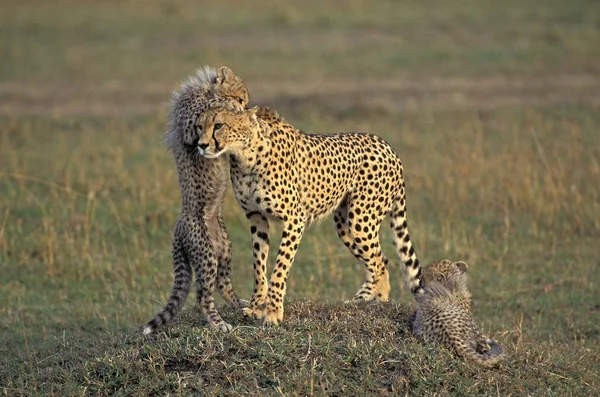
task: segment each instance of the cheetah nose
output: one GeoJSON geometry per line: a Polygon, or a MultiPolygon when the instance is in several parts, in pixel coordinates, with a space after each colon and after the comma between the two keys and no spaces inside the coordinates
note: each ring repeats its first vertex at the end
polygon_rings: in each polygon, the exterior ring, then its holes
{"type": "Polygon", "coordinates": [[[207,143],[201,143],[199,145],[198,143],[198,147],[202,150],[204,150],[210,145],[207,143]]]}

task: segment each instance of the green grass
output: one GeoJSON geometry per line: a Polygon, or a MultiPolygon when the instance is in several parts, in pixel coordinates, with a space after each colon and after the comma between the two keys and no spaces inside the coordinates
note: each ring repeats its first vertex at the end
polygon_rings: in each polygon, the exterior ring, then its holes
{"type": "MultiPolygon", "coordinates": [[[[351,395],[371,394],[482,395],[593,395],[600,386],[600,308],[598,239],[600,235],[600,99],[599,6],[590,1],[466,2],[349,2],[308,4],[228,1],[213,5],[190,2],[66,2],[59,6],[37,1],[6,3],[0,16],[0,260],[0,389],[6,395],[176,395],[180,394],[351,395]],[[163,305],[172,284],[170,253],[171,231],[178,214],[179,196],[175,166],[161,143],[169,91],[202,64],[228,65],[248,82],[254,102],[273,105],[298,127],[311,132],[368,131],[381,135],[397,150],[405,165],[411,235],[423,263],[445,257],[469,262],[474,316],[486,332],[504,345],[510,357],[497,371],[479,368],[436,346],[423,346],[410,333],[407,321],[413,303],[398,268],[392,269],[392,303],[384,305],[343,305],[362,283],[363,270],[339,241],[329,220],[309,230],[303,240],[289,279],[285,321],[278,329],[263,329],[223,306],[224,317],[237,327],[229,336],[210,331],[194,303],[194,293],[176,324],[147,340],[140,337],[141,326],[163,305]]],[[[245,218],[230,194],[225,201],[225,217],[234,247],[234,286],[243,297],[252,292],[251,246],[245,218]]],[[[397,262],[387,229],[382,233],[385,252],[397,262]]],[[[271,264],[278,239],[273,237],[271,264]]]]}

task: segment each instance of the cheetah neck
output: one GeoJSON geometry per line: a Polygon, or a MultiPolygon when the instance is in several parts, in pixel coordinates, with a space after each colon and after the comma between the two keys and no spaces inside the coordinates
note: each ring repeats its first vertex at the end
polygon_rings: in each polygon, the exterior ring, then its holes
{"type": "Polygon", "coordinates": [[[470,306],[471,295],[467,288],[456,280],[448,280],[444,282],[433,281],[426,285],[423,298],[417,299],[423,301],[429,299],[433,299],[450,300],[460,304],[463,306],[470,306]]]}
{"type": "Polygon", "coordinates": [[[271,142],[269,138],[271,132],[269,126],[264,121],[260,120],[259,121],[260,128],[257,129],[251,132],[248,142],[244,145],[242,149],[236,151],[230,154],[233,164],[243,172],[248,172],[253,170],[257,166],[262,165],[261,158],[270,152],[271,146],[271,142]]]}

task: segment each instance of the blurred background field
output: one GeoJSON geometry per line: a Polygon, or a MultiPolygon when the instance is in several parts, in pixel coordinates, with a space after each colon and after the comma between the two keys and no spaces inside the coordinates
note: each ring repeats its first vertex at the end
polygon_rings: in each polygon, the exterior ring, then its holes
{"type": "MultiPolygon", "coordinates": [[[[169,94],[186,76],[202,65],[228,65],[248,83],[252,103],[273,105],[294,125],[307,132],[368,131],[383,136],[404,160],[411,234],[422,263],[445,257],[469,262],[474,314],[486,332],[500,341],[514,359],[505,364],[516,373],[527,364],[541,368],[531,379],[494,386],[507,394],[590,393],[599,387],[600,343],[600,250],[600,5],[595,1],[359,1],[143,1],[26,1],[3,1],[0,16],[0,385],[5,395],[58,391],[60,385],[77,379],[47,375],[49,361],[75,372],[75,361],[55,360],[62,350],[87,361],[96,353],[86,349],[107,339],[120,341],[153,316],[167,298],[172,281],[170,254],[171,230],[178,215],[179,195],[175,165],[162,144],[169,94]]],[[[304,236],[289,280],[288,297],[339,302],[350,298],[362,281],[364,272],[337,238],[331,221],[327,220],[304,236]]],[[[224,204],[226,221],[234,246],[234,286],[247,298],[252,291],[251,246],[245,218],[230,195],[224,204]]],[[[392,270],[392,301],[412,302],[398,267],[392,270]]],[[[387,230],[383,232],[386,253],[397,262],[387,230]]],[[[477,381],[467,376],[461,378],[466,390],[477,381]]],[[[436,373],[451,382],[456,372],[436,373]]],[[[188,300],[187,309],[194,311],[195,292],[188,300]]]]}

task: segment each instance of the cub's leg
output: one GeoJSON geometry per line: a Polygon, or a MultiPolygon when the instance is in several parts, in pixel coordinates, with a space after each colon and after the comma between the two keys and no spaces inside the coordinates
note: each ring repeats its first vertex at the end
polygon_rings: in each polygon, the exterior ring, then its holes
{"type": "Polygon", "coordinates": [[[190,233],[188,234],[187,249],[189,259],[196,273],[196,281],[198,288],[197,299],[202,311],[206,317],[210,326],[215,328],[223,332],[227,332],[231,330],[232,326],[224,321],[218,312],[214,303],[214,291],[217,277],[218,263],[211,243],[207,244],[211,239],[204,222],[195,222],[195,225],[189,225],[188,229],[190,233]]]}
{"type": "Polygon", "coordinates": [[[240,298],[235,292],[231,283],[231,271],[232,249],[232,244],[221,215],[219,214],[217,222],[218,226],[218,229],[214,236],[214,240],[213,244],[219,267],[218,266],[217,279],[217,287],[224,300],[232,306],[237,309],[245,308],[249,306],[249,302],[240,298]]]}
{"type": "Polygon", "coordinates": [[[248,308],[243,309],[243,313],[248,316],[257,319],[263,317],[263,308],[267,295],[268,289],[266,267],[269,251],[269,225],[268,220],[264,216],[257,212],[250,212],[246,214],[250,224],[253,252],[254,284],[253,294],[248,308]]]}

